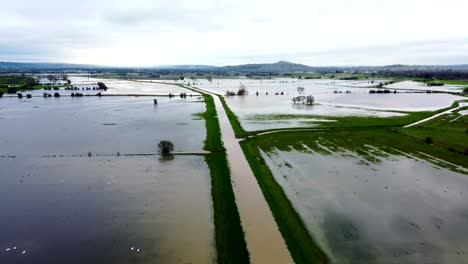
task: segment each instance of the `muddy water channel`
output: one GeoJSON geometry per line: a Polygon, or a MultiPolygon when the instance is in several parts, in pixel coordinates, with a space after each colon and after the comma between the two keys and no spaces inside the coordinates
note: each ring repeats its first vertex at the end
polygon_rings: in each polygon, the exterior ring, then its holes
{"type": "Polygon", "coordinates": [[[216,259],[209,170],[202,156],[174,156],[174,160],[161,160],[158,155],[141,156],[132,154],[153,154],[157,152],[157,143],[161,140],[169,140],[174,143],[176,152],[201,152],[206,134],[203,121],[192,115],[205,110],[204,104],[189,100],[175,99],[160,99],[156,107],[151,98],[118,97],[62,98],[34,98],[26,100],[7,98],[0,100],[0,208],[0,263],[212,263],[216,259]]]}
{"type": "Polygon", "coordinates": [[[403,153],[391,154],[368,145],[366,152],[371,154],[371,158],[338,147],[339,151],[329,149],[323,141],[317,143],[311,148],[305,146],[300,150],[281,151],[275,148],[262,153],[276,180],[281,185],[315,239],[327,253],[333,263],[464,263],[468,257],[468,212],[466,204],[468,200],[468,170],[459,167],[457,172],[440,167],[425,160],[403,153]]]}
{"type": "Polygon", "coordinates": [[[226,150],[230,167],[233,187],[237,203],[250,257],[251,263],[293,263],[293,260],[288,250],[285,242],[279,231],[268,205],[243,153],[238,141],[235,137],[234,132],[219,98],[214,96],[216,108],[218,115],[224,146],[226,150]]]}

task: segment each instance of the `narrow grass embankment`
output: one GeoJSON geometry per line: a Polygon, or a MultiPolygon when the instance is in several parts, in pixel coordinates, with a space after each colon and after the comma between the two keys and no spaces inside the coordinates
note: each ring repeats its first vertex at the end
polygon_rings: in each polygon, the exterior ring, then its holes
{"type": "Polygon", "coordinates": [[[249,133],[244,130],[238,118],[235,114],[235,113],[231,111],[231,110],[227,104],[224,97],[220,95],[218,95],[218,96],[222,103],[224,109],[227,115],[233,129],[236,137],[239,138],[245,137],[249,135],[249,133]]]}
{"type": "Polygon", "coordinates": [[[255,142],[256,138],[241,141],[241,147],[256,178],[260,186],[266,200],[278,225],[279,229],[296,264],[309,263],[327,263],[328,259],[326,255],[315,242],[311,236],[299,215],[295,210],[281,187],[276,181],[261,155],[255,142]]]}
{"type": "Polygon", "coordinates": [[[220,129],[213,97],[207,94],[202,93],[205,100],[206,108],[206,112],[198,115],[204,118],[206,122],[207,137],[205,141],[204,150],[212,152],[205,157],[205,159],[210,170],[211,180],[211,191],[213,203],[216,248],[217,252],[217,263],[249,263],[249,256],[241,224],[240,217],[236,203],[231,181],[229,167],[225,150],[222,141],[220,129]]]}

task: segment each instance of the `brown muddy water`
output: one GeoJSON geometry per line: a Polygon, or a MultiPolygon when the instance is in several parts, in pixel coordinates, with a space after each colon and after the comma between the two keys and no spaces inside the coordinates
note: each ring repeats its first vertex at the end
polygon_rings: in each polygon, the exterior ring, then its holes
{"type": "Polygon", "coordinates": [[[466,263],[468,259],[468,210],[466,204],[468,200],[468,172],[455,172],[416,157],[404,154],[398,155],[386,153],[375,148],[372,152],[379,161],[370,162],[358,154],[347,150],[336,152],[331,151],[317,143],[319,152],[309,149],[307,153],[296,150],[286,151],[275,150],[268,153],[262,153],[278,183],[281,185],[313,236],[330,257],[333,263],[466,263]]]}
{"type": "Polygon", "coordinates": [[[159,106],[154,106],[151,98],[62,98],[34,98],[26,100],[7,98],[0,100],[0,209],[0,263],[213,263],[216,257],[209,170],[202,156],[175,156],[174,160],[162,161],[158,155],[142,156],[127,156],[123,154],[157,153],[156,144],[161,140],[171,140],[177,152],[201,152],[206,134],[203,121],[192,115],[205,110],[204,104],[180,99],[161,99],[159,106]]]}

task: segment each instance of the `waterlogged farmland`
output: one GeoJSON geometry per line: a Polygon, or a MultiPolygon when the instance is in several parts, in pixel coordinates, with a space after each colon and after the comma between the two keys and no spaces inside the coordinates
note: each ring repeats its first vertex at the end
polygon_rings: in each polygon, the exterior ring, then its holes
{"type": "MultiPolygon", "coordinates": [[[[400,117],[412,112],[432,111],[449,106],[455,101],[463,98],[456,95],[440,93],[426,93],[419,90],[401,90],[394,88],[389,94],[370,93],[381,81],[350,81],[318,79],[314,80],[280,79],[263,80],[251,79],[215,79],[210,82],[206,80],[197,80],[193,82],[195,86],[217,94],[223,95],[228,91],[237,91],[243,84],[249,93],[243,96],[227,96],[226,101],[231,110],[237,115],[242,126],[248,131],[282,128],[299,127],[316,127],[323,126],[325,122],[329,123],[337,120],[333,117],[342,117],[387,118],[400,117]],[[315,100],[314,105],[306,105],[292,102],[293,97],[313,95],[315,100]],[[303,91],[297,88],[302,87],[303,91]]],[[[393,85],[398,86],[399,82],[393,85]]]]}
{"type": "MultiPolygon", "coordinates": [[[[1,173],[0,204],[4,209],[0,217],[0,263],[30,263],[35,261],[50,263],[210,263],[216,261],[215,237],[210,178],[210,172],[205,161],[203,147],[206,136],[205,121],[196,115],[206,109],[200,97],[186,98],[155,97],[159,102],[155,106],[152,98],[145,97],[107,96],[45,98],[41,97],[27,98],[0,98],[0,168],[1,173]],[[174,155],[169,159],[161,159],[156,145],[162,140],[170,140],[174,145],[174,155]]],[[[180,92],[181,87],[174,86],[173,94],[180,92]]]]}
{"type": "Polygon", "coordinates": [[[126,154],[157,153],[157,143],[161,140],[169,140],[174,142],[176,152],[202,152],[204,139],[206,134],[203,120],[194,117],[194,113],[203,112],[205,108],[204,104],[195,99],[163,98],[158,98],[159,104],[155,106],[151,98],[139,97],[88,97],[84,98],[63,97],[59,98],[37,98],[27,99],[5,98],[0,101],[0,125],[2,129],[2,136],[0,140],[2,154],[22,156],[55,155],[87,155],[89,151],[93,154],[112,155],[117,153],[126,154]]]}
{"type": "Polygon", "coordinates": [[[177,156],[173,161],[160,161],[158,156],[136,157],[119,156],[121,157],[62,157],[1,159],[2,181],[0,188],[0,203],[3,209],[1,217],[0,259],[1,263],[30,263],[39,260],[44,263],[209,263],[215,258],[214,245],[214,230],[212,219],[209,172],[203,157],[187,156],[177,156]],[[185,172],[190,171],[190,176],[185,172]]]}
{"type": "Polygon", "coordinates": [[[292,132],[271,134],[254,138],[248,142],[259,148],[258,154],[264,159],[264,165],[257,162],[257,166],[268,166],[276,182],[281,186],[287,197],[299,214],[311,235],[334,263],[461,263],[467,258],[468,250],[467,215],[465,202],[468,198],[468,160],[466,156],[430,146],[385,130],[369,131],[368,130],[345,132],[292,132]]]}

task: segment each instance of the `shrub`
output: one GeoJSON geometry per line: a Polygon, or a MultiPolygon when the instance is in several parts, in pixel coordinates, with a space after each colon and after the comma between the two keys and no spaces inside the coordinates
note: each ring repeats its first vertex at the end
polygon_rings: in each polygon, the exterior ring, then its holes
{"type": "Polygon", "coordinates": [[[107,86],[102,82],[98,82],[97,84],[100,90],[108,91],[106,90],[108,89],[107,86]]]}
{"type": "Polygon", "coordinates": [[[172,151],[174,150],[174,145],[173,143],[169,141],[163,140],[158,143],[159,153],[164,157],[166,157],[172,155],[172,151]]]}
{"type": "Polygon", "coordinates": [[[433,139],[431,137],[427,137],[426,136],[425,141],[427,144],[432,144],[433,143],[433,139]]]}

